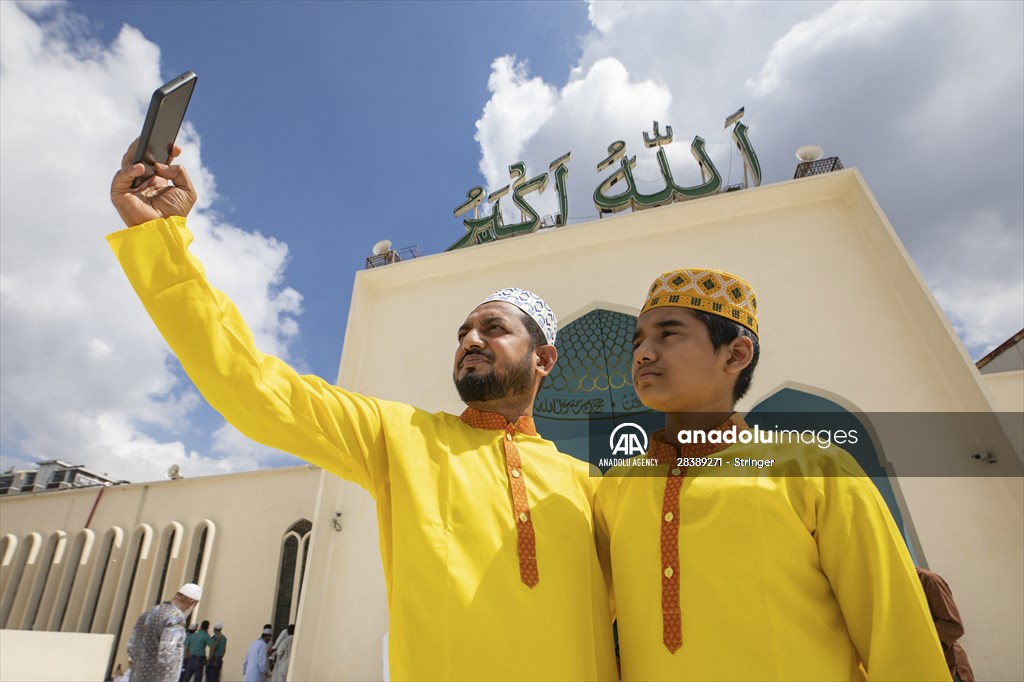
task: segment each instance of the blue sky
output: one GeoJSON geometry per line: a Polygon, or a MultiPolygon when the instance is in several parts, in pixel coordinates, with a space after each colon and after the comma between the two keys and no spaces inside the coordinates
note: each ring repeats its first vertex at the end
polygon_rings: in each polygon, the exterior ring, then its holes
{"type": "MultiPolygon", "coordinates": [[[[977,358],[1024,326],[1024,112],[1024,6],[1019,3],[825,3],[177,2],[94,2],[23,4],[0,2],[0,298],[2,318],[2,468],[57,456],[132,480],[156,479],[173,462],[188,475],[241,470],[296,461],[246,441],[206,406],[177,367],[125,284],[101,237],[119,226],[105,192],[123,149],[139,131],[149,95],[161,82],[188,69],[200,75],[181,140],[203,197],[190,222],[212,281],[236,300],[264,347],[304,370],[335,379],[354,275],[378,239],[439,253],[464,233],[452,211],[475,184],[493,190],[508,182],[507,165],[525,160],[530,178],[570,150],[570,222],[597,219],[590,195],[602,176],[593,168],[612,140],[625,139],[630,152],[644,158],[641,136],[654,119],[673,126],[678,142],[702,135],[718,168],[738,182],[741,165],[721,124],[741,105],[768,184],[792,178],[795,147],[813,142],[861,171],[972,355],[977,358]]],[[[680,184],[699,175],[686,149],[678,143],[667,151],[680,184]]],[[[656,178],[652,157],[640,159],[640,178],[656,178]]],[[[550,213],[550,189],[540,207],[550,213]]]]}
{"type": "Polygon", "coordinates": [[[487,82],[494,57],[521,52],[530,62],[531,72],[560,81],[580,53],[575,37],[587,28],[586,7],[583,3],[429,3],[419,2],[165,3],[83,2],[73,7],[88,17],[101,41],[110,42],[125,23],[138,28],[161,49],[161,77],[166,79],[190,69],[200,76],[188,116],[203,138],[203,159],[217,175],[218,211],[240,226],[286,240],[291,258],[287,283],[303,294],[303,344],[297,351],[315,374],[336,375],[353,271],[361,269],[373,243],[387,237],[397,246],[420,245],[424,253],[440,252],[460,236],[462,225],[450,215],[469,188],[480,183],[474,124],[488,95],[487,82]]]}

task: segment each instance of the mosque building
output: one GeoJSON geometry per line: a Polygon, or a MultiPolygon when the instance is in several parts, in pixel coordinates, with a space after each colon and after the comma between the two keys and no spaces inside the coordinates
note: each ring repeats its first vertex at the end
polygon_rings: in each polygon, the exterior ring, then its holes
{"type": "MultiPolygon", "coordinates": [[[[728,192],[702,162],[704,186],[645,196],[632,187],[630,159],[611,150],[607,168],[628,186],[605,182],[594,194],[602,219],[564,226],[565,204],[553,219],[530,218],[512,226],[480,211],[482,189],[460,207],[467,234],[446,252],[407,260],[382,252],[383,265],[357,273],[336,384],[363,394],[456,414],[463,410],[447,369],[457,327],[487,293],[513,284],[542,294],[559,316],[558,364],[535,401],[537,430],[569,454],[594,462],[602,447],[598,421],[649,423],[653,416],[638,402],[630,381],[630,338],[647,289],[657,274],[692,265],[738,273],[758,291],[761,357],[750,391],[737,408],[761,428],[819,429],[825,424],[860,429],[863,437],[849,449],[882,492],[917,564],[940,573],[952,587],[967,631],[962,640],[978,679],[1024,679],[1019,647],[1024,638],[1024,364],[1019,333],[977,368],[857,170],[814,158],[794,180],[761,186],[756,156],[747,152],[748,187],[728,192]]],[[[126,664],[125,642],[138,615],[190,580],[203,585],[205,595],[189,620],[223,621],[229,641],[222,679],[240,679],[244,651],[268,621],[277,633],[291,621],[297,624],[290,680],[382,679],[386,674],[382,652],[389,622],[374,499],[361,488],[308,465],[286,468],[154,482],[6,494],[0,497],[0,680],[24,679],[56,650],[75,667],[63,671],[53,660],[46,679],[103,679],[117,663],[126,664]]],[[[555,191],[566,159],[549,172],[555,191]]],[[[511,187],[518,198],[533,179],[511,187]]],[[[736,145],[749,145],[741,128],[736,145]]]]}

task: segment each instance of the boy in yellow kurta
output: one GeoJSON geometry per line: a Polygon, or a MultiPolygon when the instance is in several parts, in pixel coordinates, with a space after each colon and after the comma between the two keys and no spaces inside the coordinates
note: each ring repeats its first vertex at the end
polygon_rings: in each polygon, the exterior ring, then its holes
{"type": "Polygon", "coordinates": [[[107,238],[143,304],[200,392],[235,427],[255,440],[292,453],[366,488],[376,501],[390,617],[390,670],[395,679],[452,680],[616,680],[605,580],[594,548],[592,509],[594,483],[585,464],[560,452],[536,433],[531,416],[534,394],[556,360],[554,314],[537,296],[518,289],[499,290],[471,312],[459,332],[453,376],[467,409],[461,416],[426,412],[407,405],[350,393],[314,376],[301,376],[279,359],[260,352],[233,303],[207,283],[201,264],[187,252],[192,238],[184,220],[195,201],[195,191],[184,168],[166,165],[136,191],[130,185],[143,167],[131,164],[132,145],[112,183],[111,199],[128,228],[107,238]]]}
{"type": "Polygon", "coordinates": [[[600,556],[613,581],[623,680],[950,680],[909,554],[879,492],[850,455],[835,446],[759,444],[732,406],[747,390],[759,355],[756,298],[750,285],[733,275],[713,270],[682,270],[664,274],[653,283],[639,319],[634,340],[633,383],[643,404],[666,414],[666,428],[653,434],[647,456],[634,462],[659,465],[612,468],[600,483],[595,511],[600,556]]]}

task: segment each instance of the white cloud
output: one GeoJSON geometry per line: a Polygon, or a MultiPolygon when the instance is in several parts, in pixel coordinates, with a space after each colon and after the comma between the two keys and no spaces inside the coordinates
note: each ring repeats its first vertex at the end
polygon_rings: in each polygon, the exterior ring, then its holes
{"type": "MultiPolygon", "coordinates": [[[[200,398],[174,371],[164,344],[125,280],[103,237],[121,225],[109,201],[109,181],[128,142],[137,135],[151,92],[160,82],[160,50],[137,30],[124,25],[111,45],[97,44],[72,6],[32,7],[29,15],[20,5],[0,2],[0,176],[3,185],[0,206],[0,313],[2,317],[2,381],[0,405],[5,462],[61,458],[119,477],[147,481],[161,477],[172,462],[196,474],[256,467],[267,454],[235,458],[230,450],[204,455],[188,448],[174,436],[163,440],[147,435],[153,426],[178,435],[190,432],[189,420],[200,398]]],[[[288,246],[223,222],[210,208],[216,195],[213,174],[202,165],[200,136],[187,125],[178,141],[185,149],[180,161],[189,167],[201,197],[189,224],[198,237],[194,251],[209,264],[210,280],[233,298],[252,325],[262,348],[287,357],[289,344],[297,335],[301,295],[282,284],[288,246]]]]}
{"type": "Polygon", "coordinates": [[[846,52],[884,44],[894,33],[898,33],[915,14],[928,10],[925,5],[911,2],[876,3],[869,2],[840,2],[811,19],[797,23],[775,43],[758,77],[746,80],[748,87],[756,97],[766,97],[786,90],[791,84],[790,73],[830,52],[846,52]]]}
{"type": "MultiPolygon", "coordinates": [[[[641,191],[661,188],[653,153],[641,145],[653,119],[673,127],[675,142],[665,150],[678,183],[693,184],[699,174],[687,148],[695,134],[705,138],[709,154],[725,178],[737,183],[743,170],[723,123],[726,116],[745,105],[751,139],[761,161],[765,184],[792,178],[795,148],[814,142],[860,171],[976,358],[1024,326],[1024,280],[1020,255],[1024,250],[1024,213],[1020,189],[1024,184],[1024,131],[1024,5],[1017,3],[801,3],[590,2],[588,15],[593,29],[580,38],[581,56],[564,83],[542,83],[520,70],[519,79],[537,92],[557,92],[530,126],[495,125],[480,143],[490,190],[507,182],[506,165],[524,159],[531,176],[545,170],[550,160],[571,149],[569,218],[594,219],[592,193],[603,176],[593,168],[610,142],[625,139],[628,153],[637,155],[641,191]],[[963,288],[964,272],[978,275],[984,286],[963,288]]],[[[489,121],[503,120],[505,103],[515,101],[516,89],[499,78],[485,113],[489,121]]],[[[552,190],[530,202],[543,213],[554,209],[552,190]]]]}
{"type": "Polygon", "coordinates": [[[1024,264],[1019,239],[1014,239],[1012,231],[995,212],[986,211],[964,216],[963,221],[955,220],[955,225],[938,228],[943,232],[956,235],[941,249],[933,248],[925,250],[921,258],[923,275],[932,286],[936,299],[948,314],[958,334],[975,357],[983,355],[1006,340],[1013,332],[1021,328],[1021,313],[1024,309],[1024,264]]]}
{"type": "MultiPolygon", "coordinates": [[[[612,57],[599,60],[577,78],[558,90],[543,84],[539,77],[529,78],[526,65],[506,56],[494,61],[489,85],[492,95],[477,126],[488,135],[478,135],[482,155],[481,170],[484,174],[488,190],[495,190],[509,182],[508,166],[518,161],[526,162],[528,178],[546,172],[551,161],[569,151],[573,153],[568,181],[570,194],[582,195],[588,185],[592,191],[596,176],[596,164],[604,158],[607,145],[618,139],[637,137],[637,131],[651,127],[652,118],[665,117],[672,98],[666,89],[651,81],[636,82],[620,62],[612,57]],[[544,92],[543,114],[525,121],[517,113],[529,98],[523,96],[524,84],[534,93],[544,92]],[[517,102],[510,114],[502,111],[506,102],[517,102]],[[516,78],[507,78],[508,73],[516,73],[516,78]]],[[[549,179],[548,189],[540,195],[531,197],[531,205],[543,214],[558,209],[553,182],[549,179]]],[[[502,204],[507,218],[511,202],[506,198],[502,204]]],[[[593,208],[582,206],[583,216],[594,214],[593,208]]],[[[638,166],[641,175],[655,166],[642,165],[638,166]]]]}
{"type": "Polygon", "coordinates": [[[477,131],[475,138],[480,144],[482,152],[480,170],[490,186],[497,188],[505,181],[507,163],[501,160],[517,157],[523,147],[551,115],[555,92],[538,77],[527,78],[527,64],[516,61],[514,56],[507,55],[494,60],[487,88],[493,94],[484,108],[483,114],[476,124],[477,131]]]}
{"type": "Polygon", "coordinates": [[[248,464],[245,469],[253,469],[270,464],[275,466],[296,465],[303,463],[300,459],[292,455],[281,452],[255,442],[245,436],[230,424],[226,423],[213,433],[212,451],[223,456],[228,461],[248,464]]]}
{"type": "Polygon", "coordinates": [[[588,2],[588,18],[592,25],[600,32],[605,33],[609,32],[617,21],[628,11],[625,0],[603,0],[599,2],[594,1],[588,2]]]}

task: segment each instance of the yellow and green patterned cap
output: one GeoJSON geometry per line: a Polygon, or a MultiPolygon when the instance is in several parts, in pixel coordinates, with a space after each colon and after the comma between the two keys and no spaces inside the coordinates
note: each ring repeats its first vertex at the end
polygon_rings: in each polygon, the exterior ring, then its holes
{"type": "Polygon", "coordinates": [[[758,334],[756,293],[748,282],[732,274],[717,270],[692,268],[677,270],[660,275],[651,286],[641,313],[660,307],[682,307],[702,311],[723,317],[739,324],[758,334]]]}

